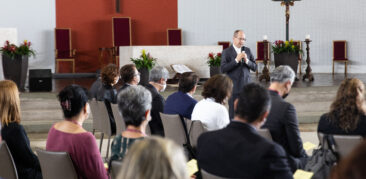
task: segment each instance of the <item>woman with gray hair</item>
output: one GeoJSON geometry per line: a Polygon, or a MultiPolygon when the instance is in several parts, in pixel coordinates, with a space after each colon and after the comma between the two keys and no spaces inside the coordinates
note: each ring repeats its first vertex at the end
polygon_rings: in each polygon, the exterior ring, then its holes
{"type": "Polygon", "coordinates": [[[125,158],[120,172],[117,178],[122,179],[185,179],[189,178],[186,168],[186,159],[184,155],[182,147],[179,146],[172,141],[168,139],[164,139],[159,137],[150,137],[140,141],[136,142],[132,147],[130,152],[125,158]]]}
{"type": "Polygon", "coordinates": [[[164,109],[165,100],[162,95],[159,94],[159,92],[163,92],[165,90],[166,86],[166,82],[169,74],[167,69],[161,66],[155,66],[150,72],[150,80],[149,84],[146,85],[146,88],[151,92],[152,98],[152,103],[151,116],[152,120],[149,124],[151,130],[151,134],[156,135],[164,136],[164,132],[162,123],[159,112],[163,113],[164,109]]]}
{"type": "Polygon", "coordinates": [[[126,124],[126,130],[121,133],[122,134],[117,134],[112,143],[111,148],[112,154],[110,159],[110,163],[114,160],[122,160],[131,145],[137,140],[141,140],[146,136],[145,131],[147,125],[150,120],[151,100],[152,100],[150,92],[142,86],[130,86],[122,90],[118,95],[117,103],[119,109],[126,124]]]}

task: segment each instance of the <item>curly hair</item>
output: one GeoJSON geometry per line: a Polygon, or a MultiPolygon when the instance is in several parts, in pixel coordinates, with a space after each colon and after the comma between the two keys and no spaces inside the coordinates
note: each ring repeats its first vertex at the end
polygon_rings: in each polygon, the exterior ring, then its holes
{"type": "Polygon", "coordinates": [[[337,92],[336,100],[331,104],[329,115],[329,120],[334,123],[338,124],[340,128],[346,131],[353,130],[356,128],[361,114],[365,114],[364,90],[364,85],[362,81],[358,79],[354,78],[345,79],[341,84],[337,92]]]}
{"type": "Polygon", "coordinates": [[[207,98],[214,98],[217,103],[223,104],[225,98],[230,98],[233,86],[233,83],[231,79],[225,74],[219,74],[212,77],[205,82],[203,86],[202,96],[206,99],[207,98]]]}
{"type": "Polygon", "coordinates": [[[109,64],[103,68],[101,72],[101,78],[103,83],[106,84],[112,84],[114,81],[116,77],[118,77],[119,73],[118,75],[118,67],[114,64],[109,64]]]}

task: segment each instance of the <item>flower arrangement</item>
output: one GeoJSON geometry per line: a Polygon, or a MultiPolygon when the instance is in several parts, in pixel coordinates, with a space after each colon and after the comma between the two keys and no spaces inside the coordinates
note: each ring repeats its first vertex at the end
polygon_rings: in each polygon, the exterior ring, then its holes
{"type": "Polygon", "coordinates": [[[215,54],[211,52],[210,54],[209,52],[208,59],[207,63],[208,63],[210,67],[219,67],[221,64],[221,53],[217,53],[215,56],[215,54]]]}
{"type": "Polygon", "coordinates": [[[131,61],[135,64],[137,69],[146,68],[149,70],[150,70],[154,67],[156,59],[152,57],[151,57],[149,53],[145,53],[147,52],[144,50],[141,51],[141,56],[138,58],[131,58],[131,61]]]}
{"type": "Polygon", "coordinates": [[[279,54],[285,52],[290,53],[294,53],[298,54],[303,52],[302,51],[300,48],[299,44],[295,44],[292,39],[289,41],[285,41],[279,40],[275,41],[273,47],[272,45],[272,50],[274,54],[279,54]]]}
{"type": "Polygon", "coordinates": [[[19,47],[14,44],[12,44],[8,41],[5,42],[4,46],[0,48],[0,52],[2,52],[2,54],[7,56],[11,58],[11,59],[15,59],[13,58],[18,55],[21,56],[35,56],[35,51],[29,46],[31,46],[31,42],[29,42],[26,40],[23,41],[23,42],[19,47]]]}

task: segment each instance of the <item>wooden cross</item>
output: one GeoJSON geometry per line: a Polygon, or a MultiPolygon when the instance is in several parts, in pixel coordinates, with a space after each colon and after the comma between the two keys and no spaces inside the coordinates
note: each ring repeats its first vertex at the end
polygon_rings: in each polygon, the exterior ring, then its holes
{"type": "Polygon", "coordinates": [[[281,6],[286,6],[286,12],[285,10],[286,20],[286,41],[289,41],[289,27],[290,11],[289,6],[293,6],[294,5],[294,1],[301,1],[299,0],[272,0],[275,1],[281,1],[281,6]]]}

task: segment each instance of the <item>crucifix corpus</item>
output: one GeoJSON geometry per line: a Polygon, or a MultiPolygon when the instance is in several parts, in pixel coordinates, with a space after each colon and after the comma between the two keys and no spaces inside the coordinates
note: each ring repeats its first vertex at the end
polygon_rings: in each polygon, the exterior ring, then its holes
{"type": "Polygon", "coordinates": [[[286,41],[289,41],[289,27],[290,11],[289,6],[293,6],[294,5],[294,1],[301,1],[299,0],[271,0],[274,1],[279,1],[281,2],[281,6],[286,6],[285,17],[286,15],[286,41]]]}

